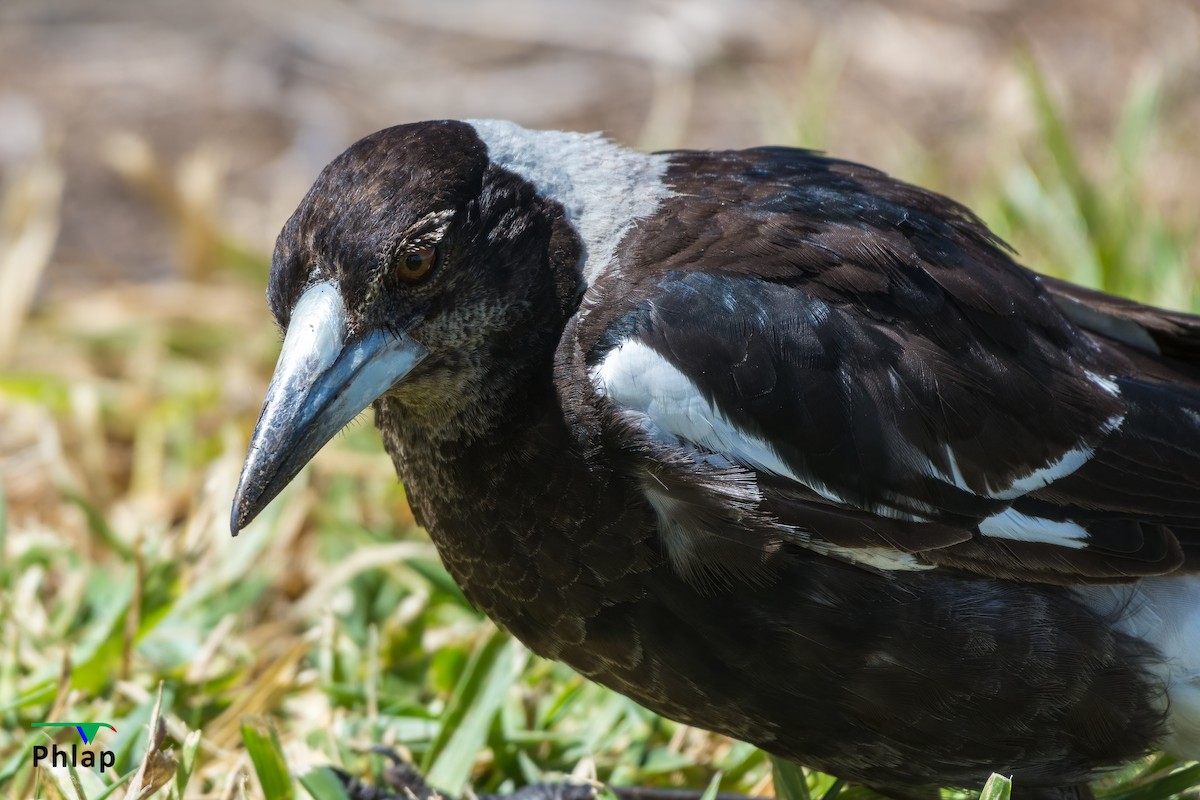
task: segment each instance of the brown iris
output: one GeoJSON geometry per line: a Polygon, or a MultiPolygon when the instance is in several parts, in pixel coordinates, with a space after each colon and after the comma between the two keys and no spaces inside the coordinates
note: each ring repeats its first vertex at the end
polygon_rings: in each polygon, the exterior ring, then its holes
{"type": "Polygon", "coordinates": [[[438,261],[438,252],[435,246],[431,245],[402,256],[397,267],[397,273],[401,280],[407,283],[415,283],[424,279],[432,272],[438,261]]]}

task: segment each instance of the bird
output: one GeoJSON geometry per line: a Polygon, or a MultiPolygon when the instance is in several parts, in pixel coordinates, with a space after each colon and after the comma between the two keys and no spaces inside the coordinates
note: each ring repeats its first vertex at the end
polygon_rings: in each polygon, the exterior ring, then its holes
{"type": "Polygon", "coordinates": [[[1089,798],[1088,781],[1155,750],[1200,759],[1200,317],[1144,305],[1034,273],[964,205],[859,164],[791,147],[640,152],[595,133],[531,130],[507,121],[439,120],[393,126],[360,139],[325,167],[276,240],[266,297],[284,340],[234,497],[231,526],[236,536],[343,426],[369,407],[413,511],[468,600],[531,649],[671,719],[750,742],[774,756],[891,792],[934,786],[979,787],[993,771],[1011,776],[1020,798],[1089,798]]]}

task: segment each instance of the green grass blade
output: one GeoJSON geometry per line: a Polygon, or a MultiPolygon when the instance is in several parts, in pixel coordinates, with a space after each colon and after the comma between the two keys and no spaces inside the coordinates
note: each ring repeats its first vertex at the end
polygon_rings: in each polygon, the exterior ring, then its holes
{"type": "Polygon", "coordinates": [[[838,797],[845,785],[845,781],[838,777],[821,796],[821,800],[834,800],[838,797]]]}
{"type": "Polygon", "coordinates": [[[62,491],[62,499],[72,505],[76,506],[83,514],[88,522],[89,528],[96,538],[120,556],[122,561],[131,562],[134,557],[132,549],[126,544],[112,527],[102,511],[84,496],[70,491],[62,491]]]}
{"type": "Polygon", "coordinates": [[[1200,785],[1200,764],[1194,764],[1186,768],[1171,773],[1163,777],[1139,787],[1128,791],[1121,791],[1105,796],[1104,800],[1166,800],[1200,785]]]}
{"type": "MultiPolygon", "coordinates": [[[[1156,74],[1138,81],[1128,95],[1114,134],[1114,149],[1119,168],[1127,181],[1140,172],[1145,154],[1150,151],[1153,136],[1157,127],[1162,96],[1162,89],[1160,77],[1156,74]]],[[[1134,188],[1127,185],[1126,190],[1134,188]]]]}
{"type": "Polygon", "coordinates": [[[704,791],[698,800],[716,800],[722,778],[722,772],[717,772],[712,777],[704,791]]]}
{"type": "Polygon", "coordinates": [[[1042,135],[1042,141],[1060,174],[1079,206],[1089,230],[1097,230],[1102,222],[1102,214],[1094,188],[1088,179],[1079,159],[1076,147],[1057,102],[1051,95],[1042,71],[1032,58],[1024,58],[1022,64],[1025,79],[1031,93],[1036,116],[1042,135]]]}
{"type": "Polygon", "coordinates": [[[8,531],[7,516],[7,503],[3,485],[4,484],[0,483],[0,585],[8,585],[7,570],[7,535],[8,531]]]}
{"type": "Polygon", "coordinates": [[[172,800],[182,800],[186,795],[186,790],[195,766],[201,738],[201,731],[195,730],[187,735],[182,746],[177,769],[171,793],[172,800]]]}
{"type": "Polygon", "coordinates": [[[341,781],[329,767],[322,766],[309,770],[298,777],[300,784],[314,800],[350,800],[341,781]]]}
{"type": "Polygon", "coordinates": [[[812,800],[808,787],[807,777],[802,767],[793,763],[774,756],[770,756],[776,800],[812,800]]]}
{"type": "Polygon", "coordinates": [[[528,652],[520,644],[503,632],[496,630],[476,648],[455,689],[442,720],[442,728],[425,758],[425,774],[430,785],[451,795],[459,795],[467,784],[475,758],[486,742],[489,730],[504,701],[509,689],[528,660],[528,652]]]}
{"type": "Polygon", "coordinates": [[[87,794],[82,785],[78,772],[73,764],[69,763],[67,764],[71,784],[79,800],[87,800],[87,794]]]}
{"type": "Polygon", "coordinates": [[[295,796],[294,785],[275,730],[260,724],[247,723],[242,725],[242,738],[253,763],[260,784],[265,796],[276,800],[292,800],[295,796]]]}
{"type": "Polygon", "coordinates": [[[1010,800],[1012,789],[1012,781],[1001,775],[993,773],[985,784],[980,795],[980,800],[1010,800]]]}
{"type": "Polygon", "coordinates": [[[135,768],[128,771],[105,789],[104,791],[97,795],[88,799],[90,800],[105,800],[137,774],[139,769],[135,768]]]}

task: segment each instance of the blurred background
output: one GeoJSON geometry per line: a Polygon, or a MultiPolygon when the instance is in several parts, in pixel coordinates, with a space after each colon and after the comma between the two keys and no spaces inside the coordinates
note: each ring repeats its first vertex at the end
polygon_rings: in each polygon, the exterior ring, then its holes
{"type": "MultiPolygon", "coordinates": [[[[405,749],[444,789],[512,787],[552,770],[620,782],[704,787],[720,769],[722,791],[770,793],[770,766],[752,749],[666,723],[515,647],[461,601],[412,518],[369,424],[356,426],[324,451],[286,497],[238,540],[227,537],[228,500],[280,341],[262,300],[272,239],[322,165],[360,136],[387,125],[432,117],[502,117],[530,126],[607,131],[615,140],[645,149],[802,145],[871,164],[969,203],[1036,269],[1176,308],[1200,309],[1200,1],[984,0],[657,0],[258,0],[0,0],[0,721],[0,796],[101,796],[115,776],[31,769],[31,719],[110,719],[125,785],[169,796],[291,796],[293,774],[329,777],[305,765],[333,762],[378,777],[384,762],[360,751],[379,742],[405,749]],[[162,739],[146,736],[160,683],[162,739]]],[[[1168,765],[1158,762],[1113,780],[1113,791],[1144,785],[1168,765]]],[[[806,775],[813,792],[830,788],[830,778],[806,775]]]]}
{"type": "Polygon", "coordinates": [[[1153,84],[1158,108],[1156,136],[1143,155],[1148,199],[1166,211],[1195,210],[1200,192],[1200,4],[1176,0],[1133,5],[1115,0],[981,0],[876,2],[556,0],[281,0],[189,2],[185,0],[5,0],[0,7],[0,166],[8,176],[49,147],[66,176],[59,236],[47,275],[50,285],[166,276],[180,266],[157,208],[127,180],[132,136],[170,167],[205,158],[220,184],[213,220],[258,250],[265,248],[318,169],[355,139],[386,125],[428,118],[499,117],[534,126],[608,131],[619,141],[645,148],[742,147],[765,143],[797,143],[876,164],[909,179],[932,181],[960,197],[993,180],[1039,130],[1021,60],[1038,64],[1089,165],[1102,158],[1130,94],[1153,84]]]}

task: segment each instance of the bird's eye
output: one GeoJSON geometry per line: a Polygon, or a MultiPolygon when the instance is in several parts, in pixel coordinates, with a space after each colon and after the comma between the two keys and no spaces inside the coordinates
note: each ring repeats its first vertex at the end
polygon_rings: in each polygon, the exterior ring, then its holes
{"type": "Polygon", "coordinates": [[[439,252],[437,246],[431,245],[410,253],[400,259],[397,272],[401,280],[407,283],[416,283],[426,278],[435,268],[439,259],[439,252]]]}

